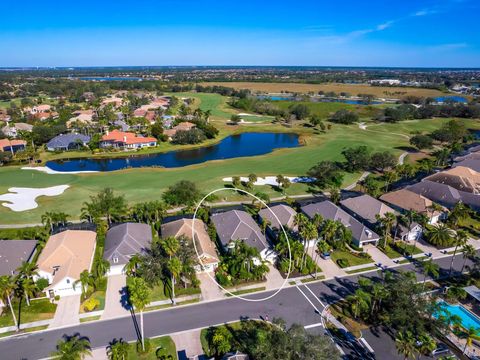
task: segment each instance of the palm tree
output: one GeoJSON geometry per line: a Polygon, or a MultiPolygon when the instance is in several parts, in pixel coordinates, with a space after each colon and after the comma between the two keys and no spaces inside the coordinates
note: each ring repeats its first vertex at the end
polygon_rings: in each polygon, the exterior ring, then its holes
{"type": "Polygon", "coordinates": [[[35,283],[32,278],[20,278],[17,284],[22,293],[25,297],[27,304],[27,306],[30,306],[30,298],[34,296],[36,293],[38,289],[37,285],[35,283]]]}
{"type": "Polygon", "coordinates": [[[4,303],[7,302],[10,308],[12,316],[13,317],[15,326],[18,328],[18,324],[13,307],[11,302],[11,298],[14,293],[16,286],[15,282],[13,280],[10,276],[4,275],[5,276],[0,276],[0,298],[4,303]]]}
{"type": "Polygon", "coordinates": [[[429,214],[429,222],[431,222],[433,217],[436,212],[439,212],[443,210],[443,207],[440,205],[434,202],[433,201],[431,205],[427,207],[427,214],[429,214]]]}
{"type": "Polygon", "coordinates": [[[108,272],[110,269],[110,262],[104,259],[100,259],[97,263],[95,271],[96,271],[96,275],[100,278],[104,277],[108,272]]]}
{"type": "Polygon", "coordinates": [[[399,332],[396,337],[395,342],[397,350],[401,355],[403,355],[405,360],[409,359],[410,358],[415,359],[415,351],[416,353],[415,340],[412,334],[408,331],[404,332],[399,332]]]}
{"type": "Polygon", "coordinates": [[[469,244],[465,244],[462,248],[464,261],[461,269],[461,273],[463,273],[464,269],[465,268],[467,259],[474,259],[476,256],[476,250],[473,246],[469,244]]]}
{"type": "Polygon", "coordinates": [[[175,279],[179,277],[182,270],[182,264],[178,258],[177,257],[173,257],[168,261],[167,266],[169,272],[171,276],[172,299],[172,303],[176,305],[175,296],[175,279]]]}
{"type": "Polygon", "coordinates": [[[346,297],[346,301],[350,304],[351,311],[352,311],[355,319],[357,319],[361,312],[366,310],[369,309],[371,301],[370,295],[364,291],[360,289],[359,289],[352,295],[350,295],[346,297]]]}
{"type": "Polygon", "coordinates": [[[141,321],[141,336],[142,348],[145,352],[144,334],[143,317],[143,312],[145,308],[150,302],[150,298],[151,292],[144,280],[141,278],[132,277],[127,280],[127,288],[129,296],[129,301],[137,311],[140,311],[141,321]]]}
{"type": "Polygon", "coordinates": [[[453,231],[444,224],[440,223],[433,226],[429,229],[427,233],[429,241],[434,245],[447,246],[451,243],[453,235],[453,231]]]}
{"type": "Polygon", "coordinates": [[[52,212],[47,212],[41,216],[41,221],[44,226],[48,228],[49,227],[51,232],[53,232],[54,220],[54,215],[56,215],[52,212]]]}
{"type": "Polygon", "coordinates": [[[175,255],[179,248],[179,244],[178,240],[174,237],[166,237],[161,243],[161,245],[166,254],[168,255],[171,260],[174,254],[175,255]]]}
{"type": "Polygon", "coordinates": [[[81,271],[79,279],[73,283],[73,287],[75,290],[76,285],[80,283],[82,288],[82,294],[85,295],[87,291],[88,286],[91,284],[92,280],[90,273],[89,274],[88,270],[81,271]]]}
{"type": "Polygon", "coordinates": [[[127,359],[128,355],[129,347],[128,343],[126,342],[122,339],[116,340],[118,339],[114,339],[109,345],[107,349],[107,355],[109,359],[110,360],[123,360],[127,359]]]}
{"type": "Polygon", "coordinates": [[[417,348],[419,352],[423,355],[428,356],[436,349],[437,345],[436,341],[430,336],[426,334],[422,334],[424,335],[420,335],[418,339],[420,344],[417,348]]]}
{"type": "Polygon", "coordinates": [[[433,260],[428,260],[430,261],[424,261],[422,264],[422,270],[424,275],[423,286],[424,290],[425,286],[427,276],[431,276],[433,278],[437,278],[439,275],[439,265],[433,262],[433,260]]]}
{"type": "Polygon", "coordinates": [[[304,263],[305,260],[306,262],[306,255],[308,250],[308,246],[307,245],[308,241],[313,240],[318,238],[318,232],[317,228],[312,222],[308,221],[307,222],[303,224],[299,228],[299,234],[303,240],[304,251],[304,255],[302,257],[302,264],[301,269],[303,269],[304,263]]]}
{"type": "Polygon", "coordinates": [[[57,343],[56,350],[51,354],[53,358],[64,360],[82,360],[87,356],[91,356],[91,347],[89,339],[81,336],[77,333],[72,336],[64,335],[62,339],[57,343]]]}
{"type": "Polygon", "coordinates": [[[127,275],[132,276],[136,271],[138,267],[141,262],[141,259],[139,255],[138,254],[134,254],[129,260],[127,264],[124,266],[123,270],[127,275]]]}
{"type": "Polygon", "coordinates": [[[463,350],[462,354],[465,354],[467,348],[471,346],[473,342],[473,340],[478,338],[478,330],[473,327],[469,327],[463,334],[464,339],[465,337],[466,342],[465,346],[463,350]]]}
{"type": "Polygon", "coordinates": [[[450,277],[453,269],[453,264],[457,251],[458,247],[461,246],[463,247],[467,242],[468,240],[468,236],[466,232],[462,230],[458,230],[454,236],[455,246],[454,252],[451,260],[449,272],[450,277]]]}
{"type": "Polygon", "coordinates": [[[448,219],[450,224],[453,224],[454,228],[457,228],[461,220],[464,220],[470,216],[470,209],[464,203],[460,201],[454,207],[450,213],[448,219]]]}
{"type": "Polygon", "coordinates": [[[23,261],[20,267],[18,268],[17,269],[17,273],[18,273],[20,277],[29,278],[33,278],[34,276],[38,276],[38,267],[35,263],[23,261]]]}
{"type": "Polygon", "coordinates": [[[391,230],[394,225],[396,221],[396,215],[392,213],[388,212],[381,216],[378,213],[376,216],[377,222],[378,220],[380,224],[384,231],[383,232],[384,242],[383,246],[385,247],[388,242],[388,238],[391,234],[391,230]]]}
{"type": "Polygon", "coordinates": [[[317,227],[318,230],[320,228],[324,220],[322,216],[323,215],[321,215],[317,213],[316,215],[315,213],[312,219],[312,223],[317,227]]]}

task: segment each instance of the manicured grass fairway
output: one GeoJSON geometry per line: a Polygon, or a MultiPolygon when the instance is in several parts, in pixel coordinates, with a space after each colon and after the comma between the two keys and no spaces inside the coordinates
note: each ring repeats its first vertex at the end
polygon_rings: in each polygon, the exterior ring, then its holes
{"type": "MultiPolygon", "coordinates": [[[[110,187],[125,196],[128,202],[132,203],[160,199],[162,194],[167,187],[182,179],[193,180],[204,193],[224,186],[223,177],[255,173],[259,176],[281,174],[287,176],[303,175],[314,165],[322,160],[342,160],[341,150],[348,146],[365,145],[376,151],[381,150],[390,150],[398,156],[402,152],[401,148],[408,145],[408,138],[392,133],[395,125],[382,125],[375,128],[376,133],[359,129],[357,125],[344,126],[334,124],[331,129],[325,133],[315,134],[313,130],[300,125],[290,129],[277,125],[243,125],[239,127],[243,131],[291,131],[300,133],[306,145],[298,148],[282,149],[261,156],[221,160],[179,168],[170,169],[154,168],[130,169],[121,171],[90,174],[66,174],[50,175],[34,171],[26,171],[16,167],[5,167],[0,169],[0,194],[6,193],[9,187],[43,187],[67,184],[71,186],[64,194],[54,197],[41,197],[37,199],[39,207],[33,210],[17,213],[0,205],[0,224],[39,223],[42,214],[48,211],[61,211],[70,214],[72,219],[79,218],[81,206],[89,197],[106,187],[110,187]]],[[[442,119],[436,119],[407,123],[401,126],[411,125],[413,130],[431,129],[440,127],[446,120],[442,119]]],[[[306,185],[293,185],[286,191],[290,195],[305,193],[307,189],[306,185]]],[[[271,197],[277,197],[282,195],[268,186],[258,186],[255,190],[267,192],[271,197]]],[[[233,192],[218,193],[220,200],[229,200],[238,199],[233,192]]],[[[344,185],[352,183],[360,174],[345,174],[344,185]]],[[[480,127],[475,121],[465,121],[470,128],[480,127]]],[[[227,131],[223,126],[222,131],[227,131]]]]}

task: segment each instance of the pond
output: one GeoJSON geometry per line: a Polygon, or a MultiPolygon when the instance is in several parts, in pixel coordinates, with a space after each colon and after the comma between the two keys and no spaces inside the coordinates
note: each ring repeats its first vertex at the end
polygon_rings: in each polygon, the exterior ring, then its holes
{"type": "Polygon", "coordinates": [[[150,167],[160,167],[171,168],[187,166],[213,160],[228,159],[240,157],[256,156],[271,153],[274,149],[285,148],[299,147],[299,138],[297,134],[285,133],[243,133],[241,134],[228,136],[215,145],[207,146],[195,149],[172,151],[164,153],[145,155],[133,155],[129,157],[107,158],[89,158],[65,160],[57,160],[47,162],[46,166],[53,170],[63,172],[94,171],[113,171],[127,168],[150,167]]]}
{"type": "Polygon", "coordinates": [[[142,78],[138,77],[80,77],[76,78],[73,79],[77,79],[87,81],[139,81],[143,80],[142,78]]]}
{"type": "Polygon", "coordinates": [[[445,96],[443,97],[436,97],[434,98],[436,102],[442,103],[446,102],[463,103],[468,103],[468,101],[466,98],[459,96],[445,96]]]}
{"type": "MultiPolygon", "coordinates": [[[[358,105],[367,105],[363,100],[359,99],[332,98],[322,97],[311,97],[306,101],[317,102],[325,102],[332,103],[332,102],[349,104],[358,105]]],[[[261,100],[282,101],[305,101],[301,97],[289,96],[265,95],[258,95],[257,98],[261,100]]],[[[370,105],[382,104],[383,102],[377,100],[367,103],[370,105]]]]}

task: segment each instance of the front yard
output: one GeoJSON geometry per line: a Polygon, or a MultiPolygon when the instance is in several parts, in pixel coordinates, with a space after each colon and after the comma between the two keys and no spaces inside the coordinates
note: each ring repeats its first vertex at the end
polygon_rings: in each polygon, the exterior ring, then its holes
{"type": "Polygon", "coordinates": [[[137,344],[135,343],[129,344],[129,350],[127,358],[129,360],[152,360],[161,359],[163,355],[167,359],[177,359],[177,353],[175,345],[172,339],[168,336],[158,338],[146,340],[150,343],[150,350],[145,354],[141,354],[137,352],[137,344]]]}
{"type": "Polygon", "coordinates": [[[346,268],[348,267],[366,264],[373,263],[373,261],[370,256],[366,253],[355,254],[346,250],[342,250],[336,249],[331,254],[331,258],[336,264],[342,268],[346,268]],[[365,254],[361,256],[360,254],[365,254]]]}
{"type": "Polygon", "coordinates": [[[409,255],[412,255],[412,251],[414,256],[415,255],[422,253],[423,251],[417,247],[416,247],[412,244],[407,244],[403,242],[396,242],[395,244],[389,245],[388,245],[384,248],[379,247],[380,250],[386,254],[389,258],[394,259],[409,255]]]}
{"type": "MultiPolygon", "coordinates": [[[[18,300],[14,301],[12,304],[18,321],[22,324],[28,323],[36,321],[45,320],[53,318],[56,310],[57,305],[50,303],[49,299],[41,299],[37,300],[32,300],[30,306],[27,306],[26,301],[22,300],[20,309],[18,300]]],[[[0,327],[4,327],[11,326],[15,325],[11,312],[8,306],[3,308],[3,312],[0,318],[0,327]]]]}

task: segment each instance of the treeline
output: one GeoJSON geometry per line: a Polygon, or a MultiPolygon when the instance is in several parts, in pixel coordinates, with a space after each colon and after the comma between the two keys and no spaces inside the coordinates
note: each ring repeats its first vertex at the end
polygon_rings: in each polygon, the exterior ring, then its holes
{"type": "Polygon", "coordinates": [[[480,117],[480,103],[462,104],[446,103],[441,105],[435,105],[427,104],[419,106],[415,106],[411,104],[403,104],[396,107],[392,107],[386,108],[376,120],[388,122],[395,122],[413,119],[426,119],[436,117],[443,117],[447,118],[451,117],[464,118],[476,118],[480,117]]]}

